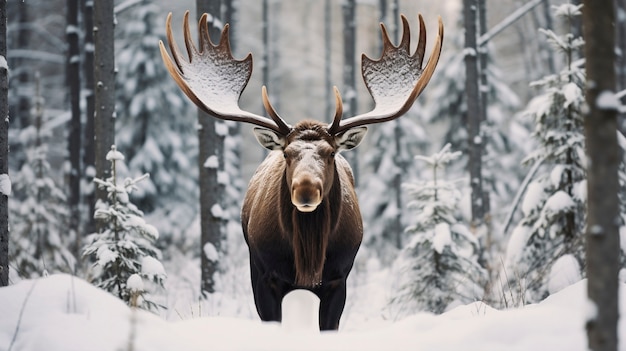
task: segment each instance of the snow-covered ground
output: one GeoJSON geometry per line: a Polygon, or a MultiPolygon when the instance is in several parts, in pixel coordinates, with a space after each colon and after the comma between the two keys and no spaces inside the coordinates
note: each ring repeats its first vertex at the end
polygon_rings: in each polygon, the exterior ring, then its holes
{"type": "MultiPolygon", "coordinates": [[[[254,319],[226,317],[191,317],[169,322],[151,313],[131,309],[118,299],[78,278],[67,275],[54,275],[45,278],[23,281],[8,287],[0,288],[0,350],[45,351],[98,350],[271,350],[474,350],[551,350],[587,350],[584,325],[589,304],[586,295],[586,282],[582,281],[566,288],[538,304],[499,312],[480,302],[458,307],[438,316],[426,313],[417,314],[396,322],[376,322],[359,324],[358,328],[344,329],[338,332],[320,333],[307,328],[306,323],[310,316],[303,316],[305,321],[281,325],[261,322],[254,319]]],[[[301,305],[308,299],[296,299],[295,305],[288,306],[286,310],[312,311],[309,307],[301,305]]],[[[621,315],[626,311],[626,289],[621,288],[621,315]]],[[[626,324],[620,323],[620,335],[626,338],[626,324]]],[[[620,350],[626,350],[626,344],[622,343],[620,350]]]]}

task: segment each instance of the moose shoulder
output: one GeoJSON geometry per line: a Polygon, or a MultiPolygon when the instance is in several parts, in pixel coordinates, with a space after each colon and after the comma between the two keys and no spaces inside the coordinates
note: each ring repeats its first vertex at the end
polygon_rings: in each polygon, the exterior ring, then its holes
{"type": "Polygon", "coordinates": [[[167,19],[167,37],[173,61],[161,41],[161,53],[168,70],[181,89],[197,106],[216,118],[250,123],[258,126],[253,130],[260,144],[271,151],[251,179],[242,208],[242,228],[249,248],[252,287],[258,314],[264,321],[281,321],[281,299],[292,290],[301,288],[310,290],[320,298],[320,330],[337,329],[346,300],[346,281],[363,236],[363,227],[350,166],[339,152],[357,147],[368,130],[365,125],[393,120],[404,114],[423,90],[433,74],[439,58],[443,34],[443,26],[440,18],[438,36],[427,64],[423,69],[426,35],[423,19],[419,16],[420,34],[416,52],[411,55],[409,28],[406,18],[402,16],[403,36],[398,47],[392,44],[383,25],[383,51],[380,59],[374,60],[362,56],[362,75],[375,104],[374,110],[344,120],[340,94],[335,87],[336,111],[331,125],[306,119],[290,127],[269,103],[265,86],[262,90],[263,103],[271,119],[241,110],[237,102],[252,73],[252,56],[239,61],[233,58],[228,40],[228,24],[224,28],[218,45],[213,44],[209,38],[206,13],[199,21],[200,43],[198,50],[191,39],[188,20],[189,12],[185,12],[183,23],[185,43],[189,57],[185,59],[174,42],[171,27],[171,12],[167,19]]]}

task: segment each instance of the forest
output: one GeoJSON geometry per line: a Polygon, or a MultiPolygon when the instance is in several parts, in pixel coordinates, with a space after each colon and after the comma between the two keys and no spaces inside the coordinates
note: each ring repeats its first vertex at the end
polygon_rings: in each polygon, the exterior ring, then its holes
{"type": "MultiPolygon", "coordinates": [[[[361,54],[377,59],[383,47],[380,23],[384,24],[394,44],[402,37],[401,13],[407,18],[411,31],[411,51],[417,46],[419,12],[426,23],[426,55],[432,55],[439,15],[445,27],[440,60],[428,85],[403,117],[371,126],[360,147],[342,153],[352,167],[363,224],[363,239],[347,283],[348,296],[340,331],[410,319],[421,313],[445,316],[461,307],[503,311],[548,303],[561,291],[584,291],[595,311],[582,328],[592,350],[617,350],[618,286],[626,282],[626,164],[622,153],[626,145],[626,2],[619,0],[448,0],[436,2],[353,0],[296,1],[206,0],[7,0],[0,8],[0,87],[6,92],[0,101],[6,118],[0,133],[0,291],[49,276],[68,275],[98,288],[132,306],[169,321],[211,316],[257,319],[250,283],[249,253],[240,223],[243,198],[251,177],[268,152],[255,141],[250,125],[212,118],[197,108],[172,79],[161,56],[159,41],[166,42],[166,17],[171,11],[174,40],[183,44],[183,13],[190,10],[192,38],[197,39],[197,21],[205,11],[213,40],[227,23],[234,57],[242,60],[250,51],[254,62],[251,78],[239,102],[241,109],[266,116],[260,89],[265,85],[273,106],[290,124],[309,117],[330,124],[335,108],[334,85],[342,93],[345,116],[369,112],[375,104],[361,77],[361,54]]],[[[0,344],[14,345],[17,333],[0,325],[0,344]]]]}

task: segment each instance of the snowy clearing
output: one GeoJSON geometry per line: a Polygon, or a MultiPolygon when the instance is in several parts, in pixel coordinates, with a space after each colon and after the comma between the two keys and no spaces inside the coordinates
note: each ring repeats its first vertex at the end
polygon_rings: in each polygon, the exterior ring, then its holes
{"type": "MultiPolygon", "coordinates": [[[[585,280],[577,283],[551,296],[540,304],[499,312],[479,302],[459,307],[438,316],[426,313],[417,314],[400,321],[383,325],[378,324],[358,330],[318,333],[292,325],[286,326],[252,320],[222,317],[208,317],[168,322],[153,314],[139,310],[133,311],[118,299],[78,278],[67,275],[55,275],[45,278],[23,281],[15,285],[0,289],[0,350],[45,350],[49,351],[92,350],[269,350],[478,350],[565,350],[569,351],[586,350],[585,317],[587,301],[585,280]]],[[[621,288],[621,306],[626,305],[626,290],[621,288]]],[[[626,324],[620,323],[619,335],[626,336],[626,324]]],[[[626,350],[625,343],[619,349],[626,350]]]]}

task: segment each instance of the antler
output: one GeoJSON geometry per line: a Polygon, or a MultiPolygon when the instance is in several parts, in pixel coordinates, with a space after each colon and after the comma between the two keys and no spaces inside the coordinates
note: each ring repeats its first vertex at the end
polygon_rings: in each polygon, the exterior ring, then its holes
{"type": "Polygon", "coordinates": [[[199,21],[199,51],[192,41],[189,26],[189,11],[185,11],[183,22],[184,39],[189,61],[183,57],[173,38],[171,27],[172,12],[168,14],[166,22],[167,41],[173,57],[173,62],[161,40],[159,44],[162,57],[169,72],[183,92],[202,110],[219,119],[238,121],[249,123],[273,130],[284,135],[288,134],[292,129],[276,112],[269,101],[265,85],[262,90],[263,103],[271,119],[242,110],[239,106],[238,101],[250,78],[252,71],[252,57],[250,53],[242,60],[237,60],[233,57],[228,37],[229,24],[224,25],[218,45],[213,44],[208,33],[207,14],[203,14],[199,21]]]}
{"type": "Polygon", "coordinates": [[[426,43],[426,32],[423,19],[420,13],[419,19],[420,30],[417,48],[415,53],[411,56],[409,47],[410,41],[410,30],[406,17],[401,15],[403,34],[400,44],[396,47],[391,43],[385,26],[381,23],[383,46],[381,58],[377,60],[373,60],[362,54],[362,75],[365,83],[375,103],[374,109],[370,112],[342,120],[341,98],[336,87],[334,88],[337,106],[335,116],[332,123],[328,128],[329,133],[335,135],[341,134],[347,130],[358,126],[389,121],[402,116],[409,109],[428,83],[433,74],[440,55],[443,37],[443,24],[440,16],[437,39],[425,68],[422,68],[426,43]]]}

